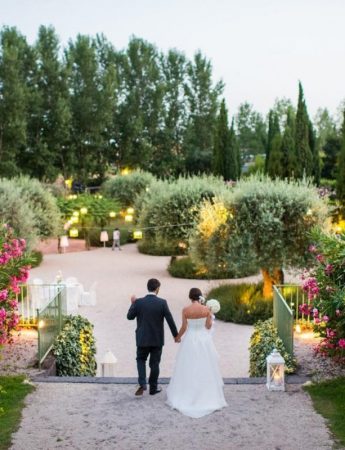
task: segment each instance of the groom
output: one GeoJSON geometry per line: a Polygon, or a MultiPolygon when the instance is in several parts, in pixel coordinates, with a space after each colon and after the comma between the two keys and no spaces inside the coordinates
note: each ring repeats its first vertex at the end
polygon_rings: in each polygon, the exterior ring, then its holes
{"type": "Polygon", "coordinates": [[[137,319],[136,339],[137,351],[137,361],[138,379],[139,387],[134,395],[141,396],[147,388],[146,377],[146,361],[149,355],[150,376],[149,379],[150,395],[154,395],[162,391],[158,386],[159,367],[164,341],[164,318],[165,318],[175,339],[175,342],[179,342],[176,338],[178,332],[166,300],[158,297],[160,282],[156,279],[149,279],[147,283],[148,294],[145,297],[136,299],[133,295],[131,301],[132,304],[127,314],[127,320],[137,319]]]}

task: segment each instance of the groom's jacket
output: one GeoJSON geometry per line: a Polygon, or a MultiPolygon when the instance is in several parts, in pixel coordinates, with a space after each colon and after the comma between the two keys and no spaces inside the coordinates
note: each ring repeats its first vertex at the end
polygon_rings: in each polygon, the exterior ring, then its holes
{"type": "Polygon", "coordinates": [[[165,318],[170,328],[172,334],[175,338],[178,333],[175,323],[168,306],[167,301],[153,294],[149,294],[142,298],[138,298],[131,306],[127,314],[127,319],[132,320],[137,319],[136,340],[136,345],[139,347],[162,347],[164,344],[164,318],[165,318]]]}

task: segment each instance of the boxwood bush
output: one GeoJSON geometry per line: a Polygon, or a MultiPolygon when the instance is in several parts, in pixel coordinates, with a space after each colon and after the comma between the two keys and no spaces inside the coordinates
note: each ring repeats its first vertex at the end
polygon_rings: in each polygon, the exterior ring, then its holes
{"type": "Polygon", "coordinates": [[[96,351],[95,340],[93,334],[93,325],[87,319],[78,315],[76,316],[68,316],[63,329],[55,341],[53,348],[53,352],[56,359],[56,368],[58,376],[95,376],[97,367],[95,357],[96,351]]]}
{"type": "Polygon", "coordinates": [[[262,283],[256,284],[244,283],[242,284],[225,284],[213,289],[208,293],[207,298],[213,298],[218,299],[221,305],[221,309],[217,314],[217,318],[229,322],[245,324],[253,324],[259,320],[265,320],[272,316],[273,307],[272,303],[272,299],[267,300],[263,298],[262,291],[262,283]]]}
{"type": "Polygon", "coordinates": [[[292,373],[295,371],[296,363],[295,359],[286,351],[283,343],[279,336],[275,327],[274,327],[272,318],[265,321],[260,321],[255,325],[253,333],[250,340],[250,368],[249,372],[251,377],[259,377],[266,376],[267,366],[266,359],[269,354],[276,348],[284,359],[287,373],[292,373]]]}

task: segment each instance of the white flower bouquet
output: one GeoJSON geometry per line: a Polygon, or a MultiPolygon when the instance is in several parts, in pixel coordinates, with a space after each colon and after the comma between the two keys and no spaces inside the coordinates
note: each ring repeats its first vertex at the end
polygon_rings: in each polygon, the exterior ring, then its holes
{"type": "Polygon", "coordinates": [[[214,299],[211,299],[206,302],[206,305],[210,310],[213,314],[215,314],[219,312],[221,308],[220,309],[220,304],[218,300],[214,299]]]}

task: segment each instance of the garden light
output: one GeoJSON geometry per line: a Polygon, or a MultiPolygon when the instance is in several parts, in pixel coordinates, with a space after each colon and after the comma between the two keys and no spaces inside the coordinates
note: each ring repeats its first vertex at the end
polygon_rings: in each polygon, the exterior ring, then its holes
{"type": "Polygon", "coordinates": [[[143,234],[141,230],[137,230],[133,232],[133,238],[137,240],[138,240],[142,239],[143,235],[143,234]]]}
{"type": "Polygon", "coordinates": [[[121,175],[128,175],[130,173],[130,169],[129,168],[125,168],[121,170],[121,175]]]}
{"type": "Polygon", "coordinates": [[[73,216],[72,218],[71,216],[70,222],[73,224],[75,224],[79,222],[79,218],[75,216],[73,216]]]}
{"type": "Polygon", "coordinates": [[[295,328],[295,329],[297,333],[301,333],[301,328],[300,324],[297,324],[295,328]]]}
{"type": "Polygon", "coordinates": [[[79,217],[79,211],[73,211],[73,214],[71,214],[75,217],[79,217]]]}
{"type": "Polygon", "coordinates": [[[72,185],[72,181],[74,181],[70,178],[71,179],[66,179],[65,182],[66,187],[69,189],[71,189],[72,185]]]}
{"type": "Polygon", "coordinates": [[[127,209],[127,213],[132,215],[133,213],[134,215],[134,208],[130,207],[128,208],[127,209]]]}
{"type": "Polygon", "coordinates": [[[41,319],[38,324],[38,328],[42,329],[43,327],[44,329],[45,324],[44,320],[41,319]]]}
{"type": "Polygon", "coordinates": [[[285,382],[284,378],[285,374],[285,360],[275,348],[270,355],[266,358],[267,364],[267,381],[266,386],[269,391],[285,391],[285,382]]]}
{"type": "Polygon", "coordinates": [[[77,228],[71,228],[69,231],[69,235],[71,238],[75,238],[78,237],[79,233],[77,228]]]}
{"type": "Polygon", "coordinates": [[[109,239],[107,231],[103,230],[102,232],[101,230],[100,237],[100,241],[103,242],[103,247],[107,246],[106,245],[106,243],[109,239]]]}
{"type": "Polygon", "coordinates": [[[111,218],[115,218],[116,216],[116,212],[112,211],[110,212],[109,213],[109,217],[111,218]]]}
{"type": "Polygon", "coordinates": [[[104,356],[101,362],[101,376],[104,377],[115,377],[116,375],[115,371],[117,360],[116,358],[110,350],[108,350],[104,356]]]}
{"type": "Polygon", "coordinates": [[[128,222],[132,222],[133,220],[133,215],[129,214],[125,215],[125,221],[128,222]]]}
{"type": "Polygon", "coordinates": [[[82,215],[86,215],[88,211],[89,210],[85,207],[81,207],[83,208],[80,208],[80,212],[82,215]]]}
{"type": "Polygon", "coordinates": [[[64,253],[66,249],[69,246],[68,237],[65,235],[64,235],[60,237],[60,246],[62,249],[64,253]]]}

